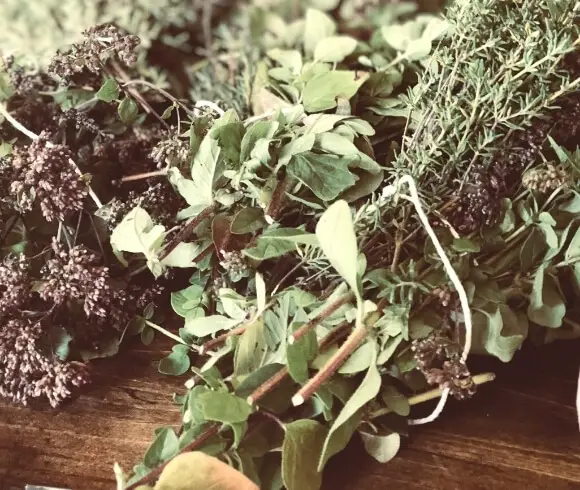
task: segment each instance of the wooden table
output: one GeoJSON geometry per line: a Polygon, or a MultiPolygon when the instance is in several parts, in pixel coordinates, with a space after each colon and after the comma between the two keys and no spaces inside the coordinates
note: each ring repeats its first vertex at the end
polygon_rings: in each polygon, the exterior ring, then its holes
{"type": "MultiPolygon", "coordinates": [[[[518,354],[517,360],[508,366],[492,360],[470,362],[471,367],[493,368],[498,374],[498,380],[480,390],[475,398],[466,402],[452,402],[442,417],[432,425],[413,428],[397,458],[386,465],[381,465],[364,455],[357,442],[331,462],[325,474],[325,490],[388,489],[407,490],[542,489],[580,489],[580,438],[574,404],[578,364],[580,360],[580,342],[565,342],[537,350],[533,348],[518,354]]],[[[157,374],[153,361],[161,357],[160,352],[136,348],[122,356],[97,362],[93,386],[82,396],[59,411],[25,409],[0,402],[0,490],[22,489],[25,483],[59,486],[77,490],[115,489],[111,465],[116,461],[128,469],[142,456],[157,426],[179,421],[170,394],[181,386],[181,381],[157,374]]]]}

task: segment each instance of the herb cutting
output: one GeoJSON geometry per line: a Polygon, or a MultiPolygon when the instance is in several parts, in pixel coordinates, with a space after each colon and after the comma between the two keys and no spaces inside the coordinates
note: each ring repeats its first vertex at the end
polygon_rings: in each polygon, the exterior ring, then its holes
{"type": "MultiPolygon", "coordinates": [[[[16,403],[59,405],[91,383],[91,360],[120,354],[140,342],[154,346],[160,336],[174,343],[170,354],[159,359],[159,372],[183,378],[184,388],[173,397],[182,426],[160,426],[142,460],[131,469],[114,465],[119,490],[224,488],[319,490],[327,462],[358,437],[368,454],[383,464],[395,458],[409,427],[434,422],[451,398],[477,397],[478,386],[494,380],[494,373],[470,371],[470,356],[489,355],[507,363],[525,346],[580,337],[580,186],[579,3],[573,0],[455,0],[429,10],[415,3],[348,0],[213,2],[168,2],[159,11],[135,0],[123,2],[135,17],[96,1],[80,37],[70,14],[85,2],[69,0],[66,12],[56,14],[60,38],[40,28],[20,47],[20,31],[0,27],[0,249],[0,395],[16,403]],[[431,401],[432,413],[419,418],[412,407],[431,401]]],[[[10,1],[2,22],[36,22],[10,1]]]]}

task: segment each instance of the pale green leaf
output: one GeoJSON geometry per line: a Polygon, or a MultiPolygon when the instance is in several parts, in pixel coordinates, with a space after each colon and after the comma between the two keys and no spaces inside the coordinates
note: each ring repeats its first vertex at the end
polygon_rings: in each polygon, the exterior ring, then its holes
{"type": "Polygon", "coordinates": [[[350,157],[354,158],[350,165],[367,171],[377,175],[381,170],[380,165],[367,155],[359,150],[349,139],[342,135],[330,132],[317,135],[316,140],[316,147],[330,154],[350,157]]]}
{"type": "Polygon", "coordinates": [[[177,436],[172,428],[163,428],[158,432],[154,441],[148,449],[143,458],[143,462],[147,468],[153,468],[175,455],[179,449],[179,444],[177,436]]]}
{"type": "Polygon", "coordinates": [[[136,103],[131,97],[125,97],[118,107],[118,114],[121,121],[126,124],[130,124],[134,122],[137,117],[138,113],[138,108],[136,103]]]}
{"type": "Polygon", "coordinates": [[[202,249],[198,244],[181,242],[161,261],[162,265],[171,267],[182,268],[191,268],[195,266],[194,260],[200,253],[202,249]]]}
{"type": "Polygon", "coordinates": [[[264,357],[266,349],[266,343],[264,333],[264,322],[261,316],[246,327],[246,331],[241,335],[237,345],[234,357],[234,375],[238,378],[243,377],[255,371],[261,367],[264,357]]]}
{"type": "Polygon", "coordinates": [[[110,242],[113,250],[120,252],[139,253],[143,254],[149,260],[155,259],[165,236],[165,228],[160,225],[155,225],[149,214],[142,208],[138,206],[131,210],[113,231],[110,238],[110,242]]]}
{"type": "Polygon", "coordinates": [[[404,416],[408,416],[410,412],[410,404],[408,398],[402,394],[393,386],[385,386],[381,393],[382,399],[390,410],[399,415],[404,416]]]}
{"type": "Polygon", "coordinates": [[[368,369],[372,358],[372,352],[375,347],[372,342],[368,341],[364,343],[356,350],[353,353],[341,367],[338,371],[339,374],[354,374],[368,369]]]}
{"type": "Polygon", "coordinates": [[[304,51],[309,54],[314,53],[315,48],[321,40],[333,35],[336,31],[336,25],[333,19],[328,15],[320,11],[310,7],[306,12],[304,31],[304,51]]]}
{"type": "Polygon", "coordinates": [[[348,169],[353,159],[346,157],[338,157],[331,155],[321,155],[310,152],[305,152],[293,156],[287,167],[289,173],[306,186],[320,199],[326,201],[330,201],[337,198],[341,193],[355,184],[357,177],[348,169]]]}
{"type": "Polygon", "coordinates": [[[545,327],[556,328],[561,327],[563,319],[566,313],[566,306],[563,298],[561,294],[557,278],[546,272],[545,267],[541,267],[537,271],[533,282],[532,291],[529,298],[529,304],[527,312],[529,319],[538,324],[545,327]]]}
{"type": "Polygon", "coordinates": [[[528,326],[525,315],[516,315],[508,306],[494,304],[496,305],[489,305],[486,309],[476,310],[473,315],[473,351],[477,353],[488,353],[494,355],[504,362],[509,362],[515,353],[520,347],[527,336],[528,326]]]}
{"type": "Polygon", "coordinates": [[[317,468],[317,462],[324,442],[328,432],[327,428],[315,420],[306,420],[302,419],[285,425],[285,435],[282,450],[282,473],[284,484],[287,490],[319,490],[322,482],[322,474],[317,468]]]}
{"type": "Polygon", "coordinates": [[[316,227],[316,235],[321,247],[331,264],[349,285],[355,293],[360,298],[361,294],[357,273],[358,253],[357,244],[351,210],[345,201],[337,201],[326,210],[320,219],[316,227]]]}
{"type": "Polygon", "coordinates": [[[188,316],[185,321],[184,328],[187,333],[196,337],[204,337],[218,332],[222,330],[228,330],[236,326],[239,322],[238,320],[229,318],[221,315],[211,315],[206,317],[196,317],[192,318],[188,316]]]}
{"type": "Polygon", "coordinates": [[[246,421],[252,411],[252,407],[244,399],[230,393],[214,391],[208,391],[199,395],[198,399],[198,403],[205,419],[229,424],[240,423],[246,421]]]}
{"type": "Polygon", "coordinates": [[[96,94],[96,97],[100,100],[109,103],[117,99],[119,92],[119,88],[117,83],[113,78],[108,78],[102,85],[96,94]]]}
{"type": "Polygon", "coordinates": [[[318,467],[320,471],[332,455],[336,454],[337,445],[333,440],[333,435],[357,413],[363,406],[376,397],[379,392],[381,385],[381,376],[376,365],[377,355],[377,350],[375,343],[371,355],[371,360],[369,369],[357,389],[345,404],[343,408],[335,420],[324,443],[324,448],[320,458],[318,467]]]}
{"type": "Polygon", "coordinates": [[[277,48],[275,48],[267,52],[268,57],[277,62],[283,67],[287,69],[294,75],[298,75],[302,68],[302,57],[299,51],[295,50],[284,50],[277,48]]]}
{"type": "Polygon", "coordinates": [[[348,56],[356,49],[358,42],[355,38],[348,36],[340,35],[342,36],[332,36],[322,39],[316,46],[314,53],[314,58],[319,61],[325,62],[336,63],[343,61],[348,56]]]}
{"type": "Polygon", "coordinates": [[[279,123],[276,121],[258,121],[247,129],[241,142],[241,147],[240,162],[244,163],[250,158],[251,154],[259,140],[263,139],[267,140],[273,138],[279,127],[279,123]]]}
{"type": "Polygon", "coordinates": [[[279,166],[287,165],[290,161],[293,156],[301,153],[310,151],[313,147],[316,139],[314,134],[307,134],[292,140],[288,143],[282,147],[278,161],[279,166]]]}
{"type": "Polygon", "coordinates": [[[275,228],[270,230],[266,230],[257,240],[254,246],[243,250],[244,255],[257,260],[264,260],[281,256],[288,252],[296,249],[296,245],[300,244],[317,246],[318,242],[317,236],[299,229],[289,228],[275,228]]]}
{"type": "Polygon", "coordinates": [[[386,463],[395,457],[400,447],[400,435],[397,433],[392,433],[388,435],[379,435],[361,431],[360,434],[365,449],[367,453],[380,463],[386,463]]]}
{"type": "Polygon", "coordinates": [[[366,79],[366,76],[362,76],[353,71],[347,71],[337,70],[316,75],[307,82],[302,93],[302,102],[307,112],[319,112],[337,107],[337,98],[342,98],[348,100],[352,98],[366,79]]]}

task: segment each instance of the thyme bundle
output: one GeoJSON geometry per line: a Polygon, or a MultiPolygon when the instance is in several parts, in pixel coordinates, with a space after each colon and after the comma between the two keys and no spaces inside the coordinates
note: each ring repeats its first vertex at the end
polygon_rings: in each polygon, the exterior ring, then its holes
{"type": "MultiPolygon", "coordinates": [[[[15,373],[2,380],[2,395],[21,401],[40,394],[46,375],[60,389],[44,392],[54,405],[84,380],[89,344],[94,355],[114,354],[122,340],[135,334],[148,344],[158,332],[176,341],[171,353],[158,363],[162,374],[192,375],[174,401],[182,416],[181,428],[161,427],[142,461],[128,474],[115,467],[119,488],[172,488],[189,478],[182,453],[202,451],[230,464],[261,488],[318,489],[326,463],[357,434],[369,454],[382,463],[394,458],[406,433],[400,426],[430,422],[443,410],[448,394],[460,400],[474,395],[478,385],[493,379],[492,373],[471,374],[467,361],[470,352],[510,361],[525,341],[540,343],[580,336],[574,303],[580,289],[578,99],[578,3],[572,0],[454,0],[441,15],[418,13],[414,4],[351,0],[286,3],[273,0],[237,6],[226,24],[205,31],[201,61],[183,63],[185,76],[173,87],[152,83],[140,66],[136,32],[107,24],[89,28],[85,40],[58,54],[50,65],[53,76],[28,75],[9,59],[3,78],[2,174],[3,262],[0,273],[10,287],[0,288],[1,361],[15,373]],[[412,419],[411,406],[440,397],[431,417],[412,419]],[[39,347],[42,339],[57,355],[39,347]]],[[[204,488],[216,483],[204,473],[191,488],[204,488]]]]}

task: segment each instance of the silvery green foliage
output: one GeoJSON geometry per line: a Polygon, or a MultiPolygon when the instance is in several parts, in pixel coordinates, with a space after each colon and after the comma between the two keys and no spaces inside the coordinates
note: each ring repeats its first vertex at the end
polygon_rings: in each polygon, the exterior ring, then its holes
{"type": "MultiPolygon", "coordinates": [[[[183,28],[197,21],[204,2],[197,0],[44,0],[40,2],[32,0],[3,0],[0,21],[0,52],[5,55],[13,54],[41,67],[46,65],[57,49],[64,49],[81,38],[81,31],[94,25],[104,23],[114,23],[131,33],[140,37],[142,46],[149,47],[153,40],[159,39],[162,31],[169,26],[183,28]]],[[[179,37],[170,38],[162,35],[161,40],[169,44],[179,44],[184,41],[179,37]]]]}

